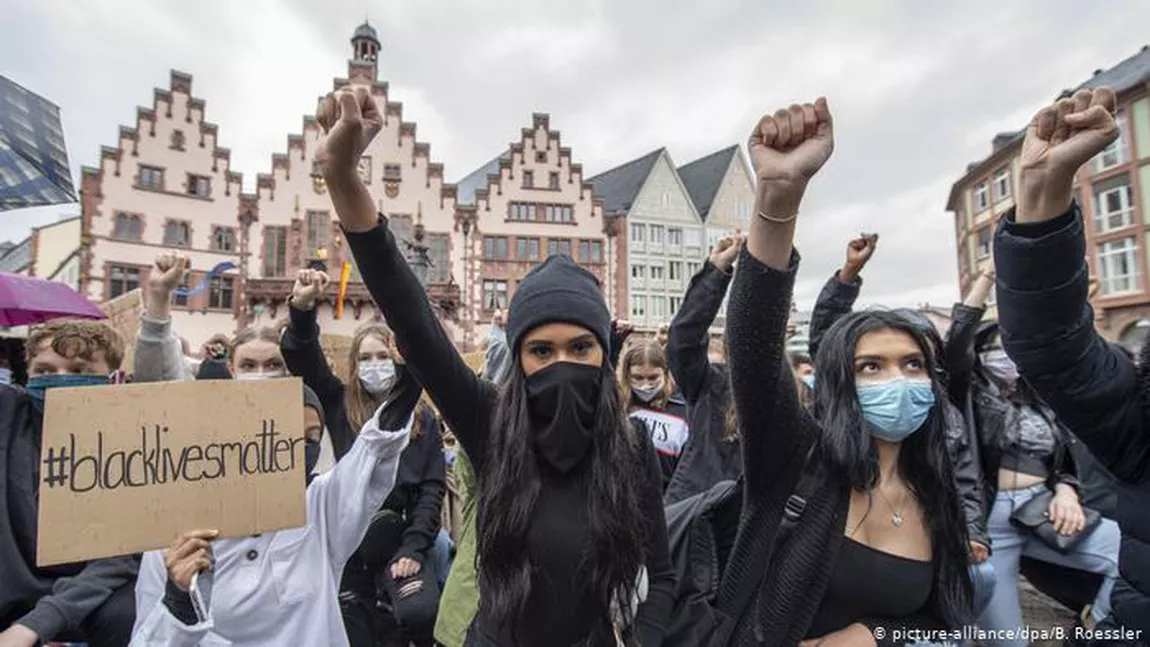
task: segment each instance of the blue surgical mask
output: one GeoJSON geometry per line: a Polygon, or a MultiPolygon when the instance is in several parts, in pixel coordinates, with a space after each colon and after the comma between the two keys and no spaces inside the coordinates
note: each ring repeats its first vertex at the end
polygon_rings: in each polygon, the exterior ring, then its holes
{"type": "Polygon", "coordinates": [[[12,372],[10,368],[0,367],[0,385],[10,385],[12,380],[12,372]]]}
{"type": "Polygon", "coordinates": [[[445,464],[447,468],[452,468],[456,455],[457,450],[453,447],[447,447],[443,450],[444,452],[445,464]]]}
{"type": "Polygon", "coordinates": [[[62,387],[75,387],[109,385],[109,376],[102,374],[47,374],[30,377],[26,386],[26,391],[31,398],[34,406],[39,410],[43,412],[46,391],[53,388],[62,387]]]}
{"type": "Polygon", "coordinates": [[[814,373],[803,376],[801,379],[810,389],[814,390],[815,378],[814,373]]]}
{"type": "Polygon", "coordinates": [[[927,419],[936,400],[931,382],[927,380],[909,380],[905,378],[898,378],[888,382],[859,386],[857,390],[860,404],[867,426],[867,430],[875,437],[892,442],[902,441],[920,428],[927,419]]]}

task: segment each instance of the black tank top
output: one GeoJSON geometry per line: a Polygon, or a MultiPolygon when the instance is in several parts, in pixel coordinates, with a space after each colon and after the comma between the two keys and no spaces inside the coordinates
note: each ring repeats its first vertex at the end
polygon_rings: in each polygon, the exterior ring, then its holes
{"type": "Polygon", "coordinates": [[[831,578],[812,625],[805,638],[817,638],[842,629],[862,619],[874,617],[896,619],[904,617],[922,609],[927,603],[933,588],[933,564],[928,561],[921,561],[898,556],[872,548],[845,536],[831,578]]]}

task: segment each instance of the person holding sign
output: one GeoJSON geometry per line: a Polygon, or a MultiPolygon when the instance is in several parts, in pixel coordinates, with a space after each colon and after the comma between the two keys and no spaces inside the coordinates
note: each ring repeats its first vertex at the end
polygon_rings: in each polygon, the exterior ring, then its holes
{"type": "MultiPolygon", "coordinates": [[[[393,489],[402,452],[406,446],[420,389],[414,380],[402,377],[389,398],[364,424],[353,445],[331,471],[309,480],[315,451],[308,451],[307,526],[245,538],[221,539],[215,530],[191,530],[178,537],[166,551],[151,551],[144,556],[136,592],[137,621],[132,638],[132,645],[191,645],[221,642],[249,645],[348,645],[339,605],[339,581],[345,564],[362,540],[374,514],[393,489]]],[[[184,380],[178,339],[167,330],[151,330],[162,340],[161,349],[148,341],[142,328],[137,344],[135,373],[137,381],[148,382],[170,374],[184,380]]],[[[233,343],[233,361],[238,362],[238,375],[274,376],[273,358],[258,347],[250,354],[245,347],[265,341],[258,334],[250,341],[233,343]]],[[[314,398],[304,410],[309,449],[317,447],[322,427],[322,406],[314,398]]],[[[169,274],[178,280],[183,261],[163,259],[152,297],[168,298],[163,289],[169,274]]],[[[169,321],[152,319],[155,324],[170,325],[169,321]]],[[[149,306],[149,317],[154,317],[157,310],[149,306]]]]}
{"type": "Polygon", "coordinates": [[[111,374],[119,369],[123,356],[123,343],[113,329],[103,323],[91,321],[60,321],[33,328],[26,343],[30,379],[26,391],[16,387],[0,389],[0,466],[4,466],[0,490],[0,647],[29,647],[52,640],[82,640],[95,647],[124,645],[129,639],[135,612],[131,594],[138,565],[136,558],[127,556],[41,568],[36,567],[37,526],[41,472],[39,461],[45,394],[55,387],[109,384],[111,374]]]}
{"type": "MultiPolygon", "coordinates": [[[[341,601],[350,644],[371,647],[377,643],[377,598],[386,603],[407,640],[421,646],[430,645],[440,594],[435,569],[428,567],[441,524],[441,513],[446,484],[446,468],[439,422],[431,408],[422,403],[417,407],[410,441],[401,458],[396,484],[371,526],[364,543],[347,564],[341,584],[341,601]]],[[[378,321],[361,326],[352,340],[348,364],[352,378],[347,384],[334,375],[322,351],[315,303],[325,293],[330,279],[321,270],[299,270],[289,302],[290,322],[279,342],[287,366],[317,393],[327,412],[326,424],[337,461],[346,454],[363,422],[391,395],[405,369],[389,329],[378,321]]]]}
{"type": "Polygon", "coordinates": [[[478,529],[477,561],[481,595],[479,612],[470,629],[466,645],[599,645],[624,643],[658,647],[667,624],[675,578],[669,562],[658,461],[648,436],[629,422],[609,360],[611,320],[598,279],[564,255],[554,256],[528,273],[518,284],[507,314],[507,336],[514,363],[501,389],[473,374],[439,324],[426,295],[356,170],[360,157],[382,127],[382,114],[368,90],[361,87],[326,96],[316,116],[327,135],[316,159],[367,287],[393,330],[409,371],[423,385],[477,469],[478,529]]]}

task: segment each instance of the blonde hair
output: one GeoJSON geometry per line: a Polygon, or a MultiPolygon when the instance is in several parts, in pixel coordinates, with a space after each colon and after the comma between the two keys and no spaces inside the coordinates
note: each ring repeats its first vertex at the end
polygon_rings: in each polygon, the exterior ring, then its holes
{"type": "Polygon", "coordinates": [[[662,392],[649,404],[659,409],[665,409],[672,391],[672,387],[668,363],[663,346],[653,339],[649,339],[634,343],[628,347],[619,363],[618,374],[619,387],[622,401],[631,406],[632,396],[630,384],[630,369],[635,366],[645,366],[652,367],[662,370],[664,375],[664,383],[662,392]]]}
{"type": "MultiPolygon", "coordinates": [[[[354,334],[349,350],[347,366],[349,373],[345,388],[345,406],[348,418],[348,423],[353,433],[357,433],[382,402],[364,388],[358,377],[359,351],[365,339],[375,336],[392,352],[394,362],[398,359],[393,333],[384,322],[369,322],[359,327],[354,334]]],[[[421,407],[417,405],[411,432],[411,440],[417,440],[421,430],[422,414],[421,407]]]]}
{"type": "Polygon", "coordinates": [[[242,345],[255,341],[264,341],[272,343],[279,347],[280,339],[280,332],[275,328],[263,326],[264,327],[252,327],[246,328],[238,332],[231,340],[228,345],[229,361],[234,362],[236,351],[242,345]]]}

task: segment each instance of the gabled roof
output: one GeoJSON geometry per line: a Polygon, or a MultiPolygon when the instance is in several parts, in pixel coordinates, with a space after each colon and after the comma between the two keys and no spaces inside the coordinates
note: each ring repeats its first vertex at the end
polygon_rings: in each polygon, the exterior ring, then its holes
{"type": "Polygon", "coordinates": [[[1150,45],[1144,45],[1137,53],[1106,70],[1096,70],[1093,76],[1074,89],[1093,88],[1106,85],[1118,95],[1145,82],[1150,76],[1150,45]]]}
{"type": "Polygon", "coordinates": [[[710,208],[734,156],[738,151],[738,145],[733,145],[679,167],[678,172],[685,187],[701,218],[705,221],[710,208]]]}
{"type": "Polygon", "coordinates": [[[25,270],[31,263],[32,258],[31,251],[31,237],[29,236],[17,244],[9,248],[0,258],[0,271],[14,273],[19,273],[25,270]]]}
{"type": "Polygon", "coordinates": [[[488,175],[499,174],[500,162],[511,159],[509,151],[504,151],[488,162],[460,180],[456,183],[457,191],[456,205],[471,205],[475,203],[475,195],[478,190],[482,190],[488,188],[488,175]]]}
{"type": "Polygon", "coordinates": [[[665,148],[659,148],[643,156],[587,179],[593,185],[595,195],[603,200],[604,215],[608,215],[629,211],[660,156],[665,152],[665,148]]]}
{"type": "MultiPolygon", "coordinates": [[[[1063,91],[1058,98],[1069,97],[1079,89],[1107,86],[1119,95],[1144,83],[1150,78],[1150,45],[1144,45],[1137,53],[1106,70],[1096,70],[1093,76],[1074,88],[1063,91]]],[[[985,172],[992,162],[996,165],[1013,154],[1013,148],[1023,141],[1026,130],[1024,128],[1016,132],[999,134],[992,140],[992,151],[989,156],[968,165],[965,174],[953,184],[947,202],[946,210],[952,212],[958,209],[961,188],[977,175],[985,172]]]]}

